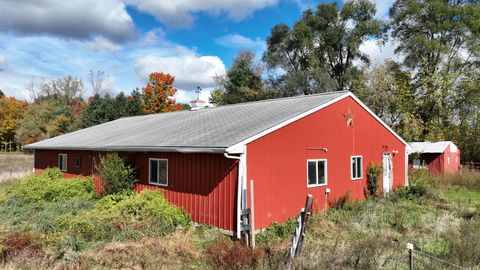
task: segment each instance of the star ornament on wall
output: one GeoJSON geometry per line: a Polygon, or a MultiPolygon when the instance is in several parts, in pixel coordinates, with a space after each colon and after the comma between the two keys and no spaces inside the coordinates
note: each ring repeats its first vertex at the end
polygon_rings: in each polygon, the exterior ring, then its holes
{"type": "Polygon", "coordinates": [[[351,111],[349,108],[348,111],[342,115],[345,117],[346,121],[346,126],[349,127],[349,126],[353,127],[354,125],[354,116],[355,116],[351,111]]]}

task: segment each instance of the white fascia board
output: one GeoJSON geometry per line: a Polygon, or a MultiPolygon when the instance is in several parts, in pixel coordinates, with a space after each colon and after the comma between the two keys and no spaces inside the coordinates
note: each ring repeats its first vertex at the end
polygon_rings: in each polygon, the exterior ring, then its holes
{"type": "Polygon", "coordinates": [[[226,151],[228,153],[244,153],[238,151],[243,151],[243,147],[249,143],[255,140],[273,132],[300,119],[316,112],[328,106],[341,100],[350,95],[350,93],[345,93],[345,94],[334,99],[328,102],[314,108],[296,116],[289,119],[275,126],[274,126],[246,139],[235,144],[227,148],[226,151]]]}
{"type": "Polygon", "coordinates": [[[349,92],[332,100],[319,106],[305,112],[289,119],[260,133],[257,134],[237,143],[229,147],[225,151],[228,153],[234,154],[238,154],[243,153],[244,146],[253,141],[277,130],[302,118],[314,113],[326,107],[343,99],[347,97],[351,97],[363,108],[391,133],[405,145],[407,150],[411,148],[408,143],[395,132],[361,101],[354,95],[350,92],[349,92]]]}

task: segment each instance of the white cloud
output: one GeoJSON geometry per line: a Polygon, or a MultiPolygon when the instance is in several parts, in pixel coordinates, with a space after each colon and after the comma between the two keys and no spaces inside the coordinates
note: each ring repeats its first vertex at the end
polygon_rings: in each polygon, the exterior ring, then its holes
{"type": "Polygon", "coordinates": [[[307,9],[314,9],[318,3],[317,1],[311,0],[295,0],[296,3],[298,7],[301,11],[303,11],[307,9]]]}
{"type": "Polygon", "coordinates": [[[395,46],[394,42],[390,40],[384,45],[383,46],[378,44],[376,40],[369,40],[365,42],[360,46],[360,51],[367,54],[369,57],[372,63],[375,63],[379,64],[383,63],[386,59],[390,59],[398,61],[399,59],[395,54],[394,52],[395,46]]]}
{"type": "Polygon", "coordinates": [[[118,44],[114,43],[104,37],[98,36],[96,37],[95,37],[91,40],[83,41],[82,43],[88,48],[93,51],[110,51],[114,52],[120,50],[121,46],[118,44]]]}
{"type": "Polygon", "coordinates": [[[151,30],[146,33],[142,40],[142,45],[147,46],[155,45],[157,43],[165,40],[165,33],[162,28],[157,28],[152,30],[151,30]]]}
{"type": "Polygon", "coordinates": [[[122,0],[127,4],[136,7],[138,10],[152,14],[158,20],[176,27],[190,27],[194,22],[193,13],[206,12],[214,15],[218,15],[226,12],[230,18],[236,21],[238,21],[248,16],[253,12],[268,6],[275,5],[279,0],[180,0],[170,1],[148,0],[122,0]]]}
{"type": "Polygon", "coordinates": [[[155,72],[163,72],[171,74],[175,76],[175,86],[181,89],[193,89],[197,86],[206,87],[210,87],[214,85],[214,76],[222,74],[225,72],[225,67],[221,59],[216,56],[198,56],[195,52],[186,50],[182,48],[177,49],[177,54],[165,56],[160,53],[152,53],[139,58],[135,64],[135,70],[139,76],[145,79],[148,78],[148,74],[155,72]]]}
{"type": "Polygon", "coordinates": [[[237,34],[229,34],[216,39],[215,38],[215,42],[226,47],[234,48],[238,49],[247,48],[257,50],[262,50],[262,51],[266,49],[266,45],[265,41],[259,38],[253,40],[247,37],[237,34]]]}
{"type": "Polygon", "coordinates": [[[102,49],[92,50],[87,41],[78,41],[49,36],[20,36],[13,34],[0,34],[0,39],[2,43],[0,47],[0,87],[6,94],[20,98],[28,98],[28,94],[25,90],[25,85],[33,78],[43,78],[47,80],[61,76],[72,75],[80,78],[84,81],[86,97],[92,94],[87,78],[89,70],[102,70],[109,75],[109,79],[106,83],[109,93],[115,94],[121,91],[128,93],[135,88],[144,86],[150,72],[159,71],[171,73],[176,79],[175,86],[185,92],[187,96],[186,101],[192,97],[193,90],[197,85],[207,89],[214,85],[213,77],[218,74],[222,74],[226,71],[223,63],[218,56],[203,56],[190,49],[168,41],[163,37],[161,31],[157,31],[151,45],[138,46],[142,41],[147,39],[148,35],[138,38],[139,42],[128,43],[120,47],[109,48],[108,40],[102,49]]]}
{"type": "Polygon", "coordinates": [[[22,1],[0,1],[0,8],[2,15],[0,18],[0,30],[19,32],[27,34],[49,34],[80,39],[88,39],[95,35],[101,35],[118,42],[125,41],[134,37],[136,31],[131,17],[127,12],[124,4],[117,0],[104,0],[100,1],[94,0],[45,0],[41,1],[33,0],[24,0],[22,1]]]}

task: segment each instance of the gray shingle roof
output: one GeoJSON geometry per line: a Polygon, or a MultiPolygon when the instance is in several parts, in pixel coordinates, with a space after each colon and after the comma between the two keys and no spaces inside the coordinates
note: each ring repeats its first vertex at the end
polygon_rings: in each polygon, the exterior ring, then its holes
{"type": "Polygon", "coordinates": [[[449,145],[450,144],[454,142],[448,141],[439,141],[437,142],[409,142],[409,144],[412,148],[410,152],[415,153],[413,152],[424,153],[443,153],[449,145]]]}
{"type": "Polygon", "coordinates": [[[26,149],[98,150],[127,151],[187,151],[208,152],[223,152],[226,148],[312,109],[347,94],[347,90],[313,95],[268,100],[202,109],[197,111],[184,111],[123,118],[49,139],[25,146],[26,149]]]}

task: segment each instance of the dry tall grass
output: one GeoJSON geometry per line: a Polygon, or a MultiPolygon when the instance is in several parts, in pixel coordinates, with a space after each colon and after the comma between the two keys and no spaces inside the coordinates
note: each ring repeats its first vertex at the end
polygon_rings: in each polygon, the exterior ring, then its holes
{"type": "Polygon", "coordinates": [[[13,154],[0,154],[0,182],[12,179],[20,178],[25,176],[29,174],[33,171],[33,155],[13,154]]]}

